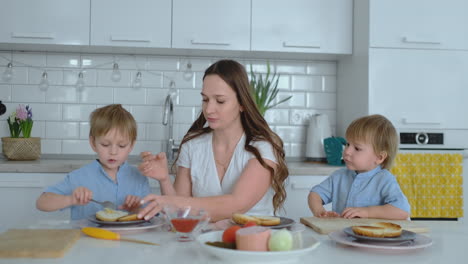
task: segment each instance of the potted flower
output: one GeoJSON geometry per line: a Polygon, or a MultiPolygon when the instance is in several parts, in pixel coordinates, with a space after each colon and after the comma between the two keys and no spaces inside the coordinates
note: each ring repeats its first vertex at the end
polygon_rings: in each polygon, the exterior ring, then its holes
{"type": "Polygon", "coordinates": [[[253,93],[254,99],[261,114],[264,115],[267,110],[273,107],[291,99],[292,96],[289,96],[276,102],[275,99],[279,91],[277,87],[279,80],[280,75],[275,72],[271,74],[271,70],[269,62],[267,62],[267,71],[266,75],[259,74],[257,78],[250,64],[250,75],[251,76],[250,85],[253,93]]]}
{"type": "Polygon", "coordinates": [[[3,153],[9,160],[35,160],[39,158],[41,154],[41,143],[39,137],[30,137],[33,125],[32,114],[32,109],[27,105],[25,106],[20,104],[17,108],[16,111],[11,113],[7,120],[10,131],[10,137],[2,137],[2,147],[3,153]]]}

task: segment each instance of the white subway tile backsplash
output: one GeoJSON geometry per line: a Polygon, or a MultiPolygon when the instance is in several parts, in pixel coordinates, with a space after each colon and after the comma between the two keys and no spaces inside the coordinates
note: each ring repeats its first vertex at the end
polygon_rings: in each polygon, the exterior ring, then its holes
{"type": "Polygon", "coordinates": [[[265,114],[265,120],[270,124],[274,125],[285,124],[289,124],[289,110],[287,109],[282,109],[272,108],[274,109],[269,109],[265,114]]]}
{"type": "Polygon", "coordinates": [[[59,138],[68,139],[72,139],[79,138],[79,123],[77,122],[47,122],[46,125],[46,137],[52,139],[61,139],[59,138]]]}
{"type": "Polygon", "coordinates": [[[8,137],[10,136],[10,132],[9,127],[7,123],[7,121],[5,121],[8,118],[6,117],[3,121],[3,115],[0,124],[0,137],[8,137]]]}
{"type": "Polygon", "coordinates": [[[307,74],[312,75],[336,75],[337,71],[337,66],[336,62],[331,61],[315,62],[316,61],[307,63],[307,74]]]}
{"type": "Polygon", "coordinates": [[[44,71],[47,73],[47,80],[49,83],[49,85],[62,85],[63,83],[63,73],[60,69],[60,71],[56,70],[41,69],[33,68],[29,68],[28,76],[29,76],[28,80],[29,84],[34,85],[38,85],[42,79],[42,78],[44,71]]]}
{"type": "Polygon", "coordinates": [[[62,151],[63,153],[72,154],[94,154],[94,152],[91,147],[89,143],[89,140],[70,140],[64,139],[66,140],[62,140],[62,151]]]}
{"type": "Polygon", "coordinates": [[[120,81],[113,81],[111,78],[113,71],[114,70],[106,70],[102,69],[104,70],[97,70],[96,73],[96,80],[97,86],[119,87],[127,87],[131,86],[131,75],[134,71],[124,70],[119,70],[121,75],[121,77],[120,81]]]}
{"type": "Polygon", "coordinates": [[[179,92],[178,101],[178,105],[189,106],[198,106],[202,104],[202,98],[199,90],[187,89],[180,89],[179,92]]]}
{"type": "MultiPolygon", "coordinates": [[[[46,136],[46,122],[44,121],[34,121],[33,126],[31,132],[31,136],[34,137],[38,137],[45,138],[46,136]]],[[[34,112],[33,113],[33,119],[36,119],[34,115],[34,112]]],[[[32,110],[34,111],[34,109],[32,110]]]]}
{"type": "Polygon", "coordinates": [[[145,104],[146,102],[146,89],[141,88],[135,89],[137,88],[115,88],[114,91],[114,103],[127,104],[145,104]]]}
{"type": "Polygon", "coordinates": [[[0,84],[0,100],[4,102],[10,101],[12,100],[12,96],[11,85],[7,84],[0,84]]]}
{"type": "Polygon", "coordinates": [[[55,67],[76,68],[80,68],[81,65],[80,60],[80,55],[78,54],[62,54],[50,53],[48,54],[47,55],[47,67],[55,67]]]}
{"type": "MultiPolygon", "coordinates": [[[[12,79],[8,82],[11,84],[28,84],[28,68],[26,67],[15,66],[14,62],[13,65],[14,65],[12,70],[13,74],[12,79]]],[[[0,82],[1,80],[3,82],[2,78],[0,78],[0,82]]],[[[4,69],[0,72],[3,73],[4,69]]]]}
{"type": "Polygon", "coordinates": [[[130,155],[133,155],[138,156],[141,152],[148,151],[152,152],[153,153],[158,153],[162,151],[163,151],[163,146],[161,142],[157,141],[137,141],[135,144],[133,149],[130,155]]]}
{"type": "Polygon", "coordinates": [[[21,102],[19,103],[28,102],[45,102],[45,93],[39,89],[40,88],[36,85],[14,85],[12,88],[12,101],[21,102]]]}
{"type": "Polygon", "coordinates": [[[104,105],[111,104],[114,102],[114,89],[109,87],[93,87],[85,88],[83,92],[78,92],[74,86],[70,86],[70,89],[75,92],[79,99],[79,102],[86,104],[100,104],[104,105]]]}
{"type": "Polygon", "coordinates": [[[45,53],[25,52],[16,53],[16,52],[12,54],[12,57],[14,61],[18,61],[28,65],[31,65],[37,67],[46,67],[47,64],[46,55],[45,53]]]}
{"type": "Polygon", "coordinates": [[[177,71],[178,69],[179,61],[176,59],[172,57],[149,56],[147,59],[147,70],[155,70],[162,71],[166,70],[173,71],[177,71]]]}
{"type": "Polygon", "coordinates": [[[89,119],[89,115],[96,109],[95,105],[69,104],[71,105],[63,105],[63,110],[62,117],[64,121],[88,121],[89,119]]]}
{"type": "Polygon", "coordinates": [[[78,98],[76,90],[76,88],[71,86],[49,86],[46,92],[46,97],[45,99],[47,103],[74,103],[78,102],[78,98]]]}
{"type": "Polygon", "coordinates": [[[89,122],[80,122],[79,127],[79,139],[87,139],[89,138],[90,126],[89,122]]]}
{"type": "Polygon", "coordinates": [[[158,124],[150,124],[146,126],[146,132],[147,136],[146,139],[149,140],[159,140],[163,141],[168,139],[169,138],[168,131],[168,127],[163,125],[164,124],[160,123],[158,124]]]}
{"type": "Polygon", "coordinates": [[[168,93],[168,89],[148,89],[147,91],[146,100],[146,104],[151,105],[164,105],[165,99],[168,93]]]}
{"type": "Polygon", "coordinates": [[[276,72],[280,74],[305,74],[306,72],[306,63],[300,62],[284,62],[286,63],[277,64],[276,67],[276,72]]]}
{"type": "Polygon", "coordinates": [[[336,93],[307,93],[306,99],[308,108],[319,109],[336,109],[336,93]]]}
{"type": "Polygon", "coordinates": [[[130,112],[131,112],[136,121],[136,122],[140,123],[144,122],[145,123],[160,123],[162,120],[162,106],[133,106],[130,112]]]}
{"type": "Polygon", "coordinates": [[[62,152],[62,140],[53,140],[42,138],[41,139],[41,152],[44,154],[65,154],[63,153],[69,154],[65,152],[62,152]]]}
{"type": "MultiPolygon", "coordinates": [[[[0,80],[0,98],[8,107],[7,115],[0,116],[0,120],[6,120],[8,114],[20,104],[28,104],[32,107],[35,123],[32,134],[42,138],[42,154],[94,154],[88,142],[90,113],[98,107],[114,103],[121,103],[133,114],[138,125],[138,138],[131,155],[138,155],[142,151],[151,151],[155,153],[163,151],[168,137],[168,128],[162,125],[162,113],[165,99],[169,89],[170,82],[174,81],[177,95],[175,99],[173,136],[176,141],[180,141],[201,111],[201,101],[202,77],[207,67],[221,58],[213,57],[192,57],[114,54],[88,54],[33,52],[0,52],[0,68],[4,67],[13,57],[14,77],[8,84],[0,80]],[[47,70],[50,86],[46,92],[41,92],[38,86],[44,70],[47,70]],[[112,82],[111,77],[114,61],[118,63],[122,78],[119,82],[112,82]],[[80,70],[84,73],[85,88],[80,93],[75,87],[80,70]],[[134,90],[132,83],[137,71],[141,71],[143,87],[134,90]],[[188,61],[192,64],[192,71],[185,71],[188,61]]],[[[287,157],[303,157],[305,152],[304,148],[306,125],[310,116],[316,113],[326,113],[329,117],[331,126],[336,127],[336,61],[303,61],[269,60],[273,71],[280,73],[278,86],[280,90],[276,102],[290,95],[291,99],[267,111],[265,117],[267,121],[283,140],[287,157]]],[[[251,63],[255,72],[265,74],[267,60],[243,58],[238,61],[244,65],[249,74],[251,63]]],[[[5,121],[0,124],[0,132],[2,136],[10,134],[5,121]]]]}
{"type": "Polygon", "coordinates": [[[293,75],[291,78],[291,90],[296,91],[323,91],[323,87],[322,78],[321,76],[301,75],[293,75]]]}

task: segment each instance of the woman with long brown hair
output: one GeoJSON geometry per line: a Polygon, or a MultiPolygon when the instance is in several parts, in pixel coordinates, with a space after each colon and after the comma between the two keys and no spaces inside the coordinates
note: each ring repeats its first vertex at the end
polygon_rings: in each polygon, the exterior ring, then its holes
{"type": "Polygon", "coordinates": [[[141,154],[143,161],[138,168],[144,175],[159,180],[162,195],[150,194],[141,201],[147,205],[138,216],[147,219],[153,216],[167,204],[180,205],[189,205],[196,209],[203,209],[208,211],[213,222],[228,218],[235,212],[264,215],[270,215],[277,212],[286,198],[284,183],[288,175],[282,141],[270,128],[258,110],[252,96],[247,73],[242,65],[232,60],[220,60],[209,67],[205,72],[203,79],[202,100],[202,112],[183,138],[176,162],[177,172],[174,184],[169,178],[167,161],[164,152],[156,155],[146,152],[141,154]]]}

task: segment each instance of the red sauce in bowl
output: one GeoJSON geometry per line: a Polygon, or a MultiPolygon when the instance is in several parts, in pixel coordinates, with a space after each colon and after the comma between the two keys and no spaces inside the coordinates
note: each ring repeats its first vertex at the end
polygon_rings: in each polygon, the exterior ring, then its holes
{"type": "Polygon", "coordinates": [[[188,233],[192,231],[197,225],[200,220],[199,219],[183,218],[174,218],[176,219],[172,219],[171,222],[174,228],[179,232],[184,233],[188,233]]]}

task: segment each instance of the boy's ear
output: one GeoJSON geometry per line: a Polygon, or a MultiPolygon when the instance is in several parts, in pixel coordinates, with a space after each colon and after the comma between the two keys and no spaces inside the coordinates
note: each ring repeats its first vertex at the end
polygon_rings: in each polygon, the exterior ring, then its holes
{"type": "Polygon", "coordinates": [[[377,156],[377,162],[378,164],[382,164],[388,156],[387,152],[385,151],[380,152],[377,156]]]}
{"type": "Polygon", "coordinates": [[[95,153],[96,151],[97,153],[95,143],[95,138],[93,136],[89,136],[89,141],[90,145],[95,153]]]}

